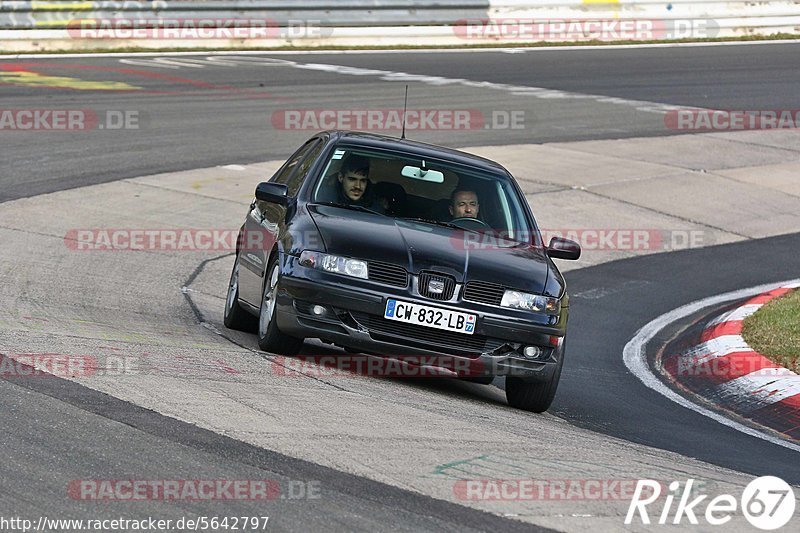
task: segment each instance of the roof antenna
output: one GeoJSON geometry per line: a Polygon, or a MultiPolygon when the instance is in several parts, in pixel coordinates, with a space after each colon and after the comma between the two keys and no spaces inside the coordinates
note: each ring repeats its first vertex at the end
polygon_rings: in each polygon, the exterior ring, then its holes
{"type": "Polygon", "coordinates": [[[402,126],[402,130],[401,139],[405,139],[406,137],[406,115],[407,111],[408,93],[408,85],[406,85],[405,88],[405,97],[402,126]]]}

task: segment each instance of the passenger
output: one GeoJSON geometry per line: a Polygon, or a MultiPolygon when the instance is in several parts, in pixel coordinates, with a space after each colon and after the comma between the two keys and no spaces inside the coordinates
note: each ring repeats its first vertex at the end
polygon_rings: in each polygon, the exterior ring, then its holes
{"type": "Polygon", "coordinates": [[[471,190],[461,189],[456,189],[451,196],[451,204],[449,207],[450,214],[454,220],[460,218],[478,218],[479,208],[479,203],[477,193],[471,190]]]}

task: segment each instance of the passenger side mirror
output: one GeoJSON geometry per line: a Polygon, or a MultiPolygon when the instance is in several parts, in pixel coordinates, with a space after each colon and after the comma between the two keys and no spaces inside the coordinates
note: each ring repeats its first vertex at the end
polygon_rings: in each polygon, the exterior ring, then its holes
{"type": "Polygon", "coordinates": [[[266,202],[273,203],[283,206],[288,206],[288,189],[286,184],[263,182],[256,187],[255,194],[256,199],[266,202]]]}
{"type": "Polygon", "coordinates": [[[569,239],[558,237],[553,237],[548,246],[546,251],[548,256],[552,258],[571,260],[578,260],[581,254],[581,248],[578,243],[569,239]]]}

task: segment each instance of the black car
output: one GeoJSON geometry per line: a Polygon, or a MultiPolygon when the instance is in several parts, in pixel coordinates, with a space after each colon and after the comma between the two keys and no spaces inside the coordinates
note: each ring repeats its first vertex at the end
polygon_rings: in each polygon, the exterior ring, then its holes
{"type": "Polygon", "coordinates": [[[295,152],[268,182],[260,183],[240,232],[224,315],[225,326],[235,329],[256,329],[261,350],[295,356],[306,338],[317,338],[355,352],[398,358],[409,355],[436,356],[435,361],[450,361],[452,375],[488,384],[497,375],[506,375],[506,395],[511,406],[542,413],[551,405],[559,380],[564,359],[569,302],[564,279],[550,258],[577,259],[581,252],[578,243],[556,237],[545,247],[525,197],[509,172],[497,163],[470,154],[423,143],[365,133],[335,131],[318,133],[295,152]]]}

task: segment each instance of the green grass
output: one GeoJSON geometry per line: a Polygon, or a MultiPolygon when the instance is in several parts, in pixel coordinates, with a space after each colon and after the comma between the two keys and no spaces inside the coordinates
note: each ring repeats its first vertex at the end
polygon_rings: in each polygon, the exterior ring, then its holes
{"type": "Polygon", "coordinates": [[[766,304],[753,315],[745,319],[743,327],[743,336],[748,345],[773,361],[795,372],[800,374],[800,290],[795,290],[766,304]]]}
{"type": "Polygon", "coordinates": [[[349,47],[339,46],[317,47],[292,46],[269,48],[260,47],[256,48],[245,47],[235,48],[154,48],[130,47],[105,48],[78,50],[5,51],[0,51],[0,55],[37,54],[72,54],[89,53],[180,52],[224,51],[228,52],[247,51],[262,51],[266,53],[276,51],[313,51],[336,50],[402,50],[435,49],[502,48],[523,48],[569,46],[579,46],[651,44],[698,43],[763,41],[772,40],[793,40],[800,39],[800,34],[777,33],[770,35],[753,35],[737,37],[690,39],[637,41],[633,40],[605,41],[557,42],[525,43],[501,43],[452,45],[442,46],[415,46],[411,45],[399,46],[361,46],[349,47]]]}

